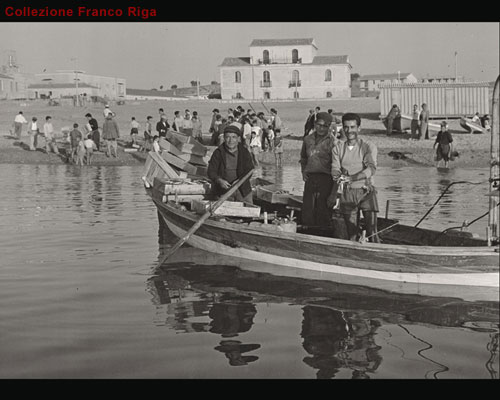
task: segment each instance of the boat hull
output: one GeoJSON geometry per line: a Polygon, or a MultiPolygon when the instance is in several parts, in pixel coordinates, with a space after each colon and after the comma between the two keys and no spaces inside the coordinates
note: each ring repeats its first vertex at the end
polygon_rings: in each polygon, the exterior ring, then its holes
{"type": "Polygon", "coordinates": [[[465,129],[468,133],[481,134],[485,132],[485,129],[479,125],[473,122],[470,119],[462,118],[460,120],[460,126],[465,129]]]}
{"type": "MultiPolygon", "coordinates": [[[[312,274],[311,278],[324,279],[343,283],[361,285],[402,293],[451,296],[476,300],[498,300],[499,277],[498,272],[498,255],[493,248],[471,247],[458,249],[446,247],[414,246],[401,246],[367,243],[358,243],[345,240],[293,233],[277,232],[264,232],[233,223],[208,220],[188,241],[189,245],[206,251],[250,261],[257,269],[269,264],[268,272],[278,275],[296,275],[298,272],[312,274]]],[[[178,237],[183,237],[196,220],[196,216],[176,208],[172,205],[155,201],[160,215],[171,232],[178,237]]]]}

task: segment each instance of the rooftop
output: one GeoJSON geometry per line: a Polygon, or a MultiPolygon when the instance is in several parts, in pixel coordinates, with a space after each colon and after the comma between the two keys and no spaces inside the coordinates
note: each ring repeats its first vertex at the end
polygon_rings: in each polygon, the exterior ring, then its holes
{"type": "Polygon", "coordinates": [[[411,74],[412,73],[404,72],[400,72],[399,74],[397,73],[382,74],[364,75],[359,77],[359,80],[388,80],[404,78],[411,74]]]}
{"type": "Polygon", "coordinates": [[[250,47],[261,46],[289,46],[298,45],[296,46],[303,45],[312,45],[316,47],[314,43],[314,38],[300,38],[298,39],[254,39],[250,45],[250,47]]]}

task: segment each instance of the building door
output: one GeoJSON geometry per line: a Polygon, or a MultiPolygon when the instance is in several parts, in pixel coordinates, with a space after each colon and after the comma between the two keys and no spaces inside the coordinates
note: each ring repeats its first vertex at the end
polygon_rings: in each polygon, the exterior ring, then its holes
{"type": "Polygon", "coordinates": [[[264,91],[264,99],[270,99],[270,92],[266,91],[265,93],[264,91]]]}

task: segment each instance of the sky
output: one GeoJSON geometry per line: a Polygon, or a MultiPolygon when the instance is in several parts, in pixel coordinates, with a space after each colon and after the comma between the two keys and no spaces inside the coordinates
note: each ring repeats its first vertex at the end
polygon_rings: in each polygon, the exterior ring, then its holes
{"type": "Polygon", "coordinates": [[[313,38],[318,48],[317,55],[348,55],[353,72],[361,75],[385,73],[409,72],[420,78],[436,76],[455,76],[455,62],[457,66],[458,75],[474,81],[494,81],[499,74],[499,22],[407,22],[402,23],[382,22],[185,22],[23,22],[1,22],[0,27],[0,64],[6,64],[8,51],[14,50],[22,72],[35,73],[52,72],[77,68],[88,74],[126,78],[128,88],[143,89],[190,86],[190,82],[197,79],[207,85],[213,80],[220,82],[219,67],[225,57],[249,57],[249,44],[254,39],[291,38],[313,38]]]}

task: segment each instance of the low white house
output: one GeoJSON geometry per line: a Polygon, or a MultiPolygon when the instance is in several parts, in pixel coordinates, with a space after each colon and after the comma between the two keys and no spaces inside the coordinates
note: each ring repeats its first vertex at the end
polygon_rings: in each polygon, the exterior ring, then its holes
{"type": "Polygon", "coordinates": [[[411,73],[403,72],[395,72],[397,73],[364,75],[359,77],[359,87],[360,91],[380,91],[380,84],[387,84],[394,83],[392,84],[403,83],[417,83],[418,79],[411,73]]]}
{"type": "Polygon", "coordinates": [[[352,69],[347,55],[327,56],[316,55],[318,49],[312,37],[305,39],[254,39],[250,45],[249,57],[226,57],[220,66],[221,99],[300,99],[346,98],[351,96],[350,75],[352,69]]]}

